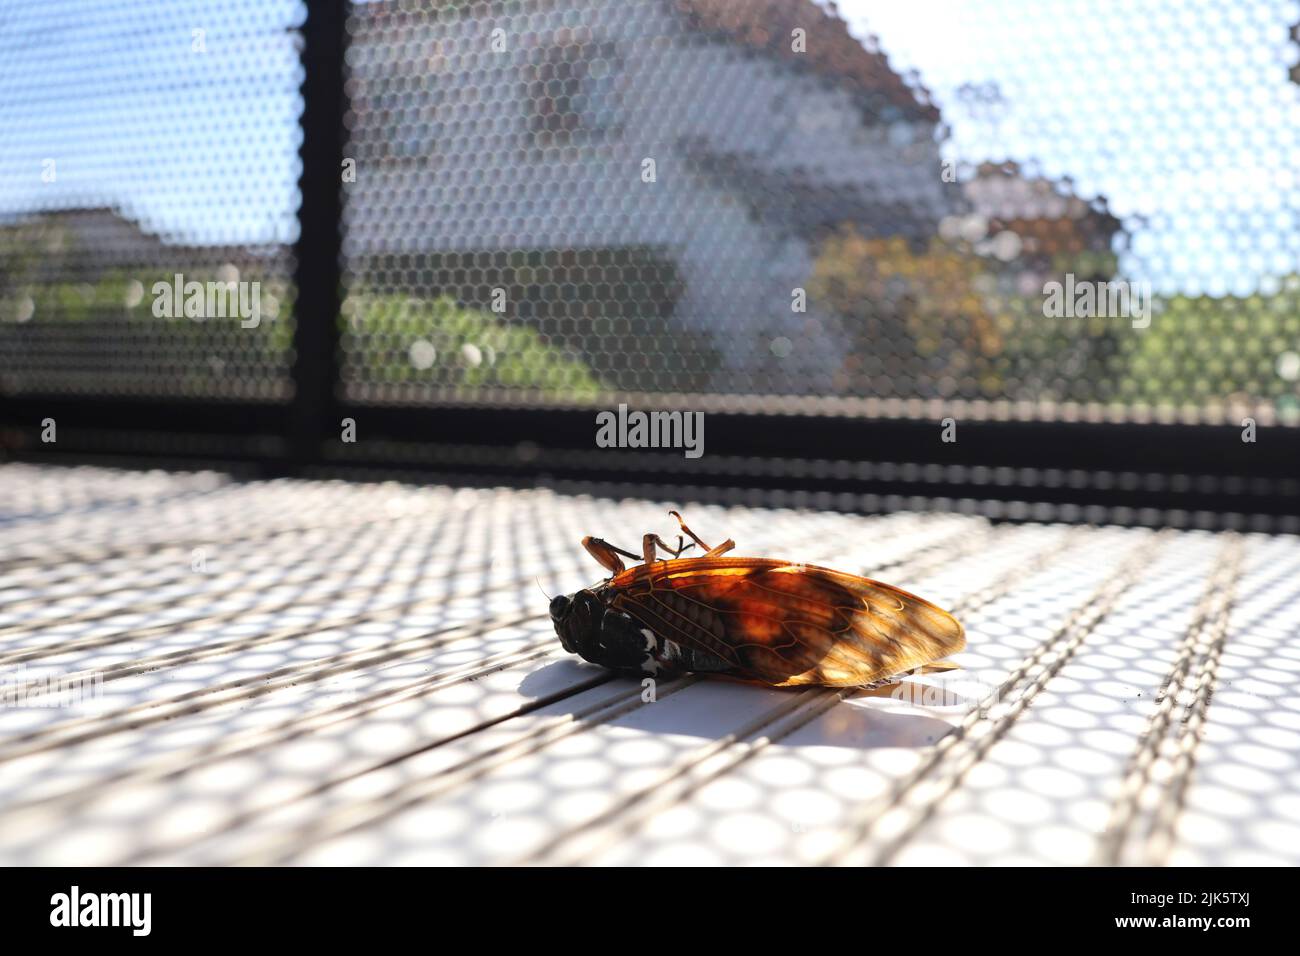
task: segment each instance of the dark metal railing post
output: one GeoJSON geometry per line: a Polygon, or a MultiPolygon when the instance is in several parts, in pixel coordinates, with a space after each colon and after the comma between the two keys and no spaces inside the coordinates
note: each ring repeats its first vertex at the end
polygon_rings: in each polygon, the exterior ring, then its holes
{"type": "Polygon", "coordinates": [[[299,224],[300,234],[296,244],[295,283],[296,287],[293,378],[295,390],[289,424],[288,447],[292,468],[318,462],[325,437],[338,429],[339,347],[339,318],[341,302],[341,167],[345,137],[344,117],[347,106],[344,61],[349,0],[310,0],[303,30],[302,61],[305,73],[301,89],[303,98],[299,224]]]}

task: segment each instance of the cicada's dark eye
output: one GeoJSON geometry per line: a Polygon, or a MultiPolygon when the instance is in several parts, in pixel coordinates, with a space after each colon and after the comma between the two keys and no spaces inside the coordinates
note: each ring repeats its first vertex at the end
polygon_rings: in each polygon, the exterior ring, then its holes
{"type": "Polygon", "coordinates": [[[554,621],[560,621],[566,616],[570,608],[571,602],[569,597],[563,596],[557,596],[551,600],[549,608],[550,615],[554,621]]]}

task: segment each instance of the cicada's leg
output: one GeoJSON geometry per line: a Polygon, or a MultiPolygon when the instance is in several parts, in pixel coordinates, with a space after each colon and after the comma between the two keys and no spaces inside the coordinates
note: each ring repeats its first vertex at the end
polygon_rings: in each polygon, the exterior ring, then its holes
{"type": "Polygon", "coordinates": [[[583,547],[605,568],[614,576],[624,572],[625,566],[619,555],[636,560],[638,556],[632,553],[616,547],[601,539],[586,535],[582,540],[583,547]]]}
{"type": "Polygon", "coordinates": [[[656,534],[648,533],[643,536],[643,560],[646,565],[652,564],[656,559],[656,548],[661,548],[674,559],[680,556],[684,550],[695,546],[691,543],[684,544],[679,535],[678,547],[674,550],[656,534]]]}
{"type": "Polygon", "coordinates": [[[678,521],[681,531],[687,536],[704,551],[709,551],[710,547],[697,536],[685,523],[679,512],[670,510],[669,514],[673,516],[678,521]]]}
{"type": "Polygon", "coordinates": [[[709,550],[703,557],[717,557],[726,553],[732,550],[736,547],[735,542],[731,539],[727,539],[719,545],[709,550]]]}
{"type": "Polygon", "coordinates": [[[690,537],[704,552],[703,557],[717,557],[733,549],[735,545],[734,540],[728,539],[716,547],[710,547],[697,536],[685,523],[681,515],[675,511],[668,512],[676,518],[683,533],[690,537]]]}

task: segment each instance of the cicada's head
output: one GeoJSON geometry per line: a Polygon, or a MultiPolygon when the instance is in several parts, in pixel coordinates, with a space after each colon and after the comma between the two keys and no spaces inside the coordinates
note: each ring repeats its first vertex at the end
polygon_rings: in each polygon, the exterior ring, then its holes
{"type": "Polygon", "coordinates": [[[585,589],[568,596],[556,596],[550,603],[549,612],[559,639],[565,650],[589,660],[594,658],[605,608],[596,594],[585,589]]]}

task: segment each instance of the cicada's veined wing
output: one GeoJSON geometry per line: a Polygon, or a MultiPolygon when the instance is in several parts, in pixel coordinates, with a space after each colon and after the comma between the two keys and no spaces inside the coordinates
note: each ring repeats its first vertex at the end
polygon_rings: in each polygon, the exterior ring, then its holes
{"type": "Polygon", "coordinates": [[[923,599],[888,584],[824,568],[768,559],[738,558],[700,558],[658,562],[626,570],[608,582],[610,605],[627,613],[659,636],[725,660],[736,675],[778,686],[816,685],[862,686],[938,660],[965,648],[963,626],[948,612],[923,599]]]}

